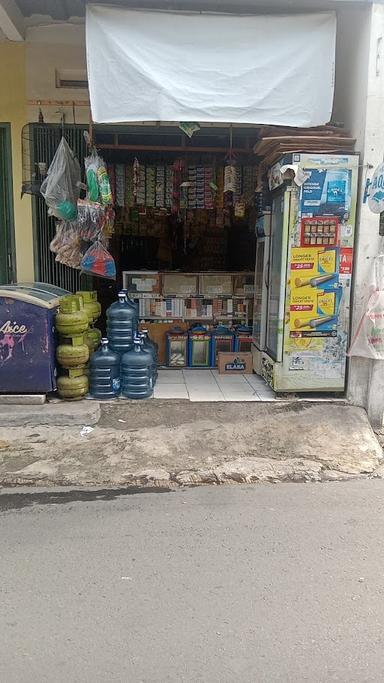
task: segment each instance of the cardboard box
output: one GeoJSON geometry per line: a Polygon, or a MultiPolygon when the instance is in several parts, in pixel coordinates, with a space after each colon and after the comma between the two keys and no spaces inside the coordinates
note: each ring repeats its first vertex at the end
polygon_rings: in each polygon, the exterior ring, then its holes
{"type": "Polygon", "coordinates": [[[131,293],[144,293],[161,294],[161,275],[156,271],[123,271],[123,288],[128,290],[131,293]]]}
{"type": "Polygon", "coordinates": [[[232,296],[233,289],[232,276],[230,273],[215,273],[214,274],[206,273],[200,275],[200,294],[207,297],[212,296],[232,296]]]}
{"type": "Polygon", "coordinates": [[[163,295],[190,296],[196,296],[198,293],[198,274],[169,273],[163,273],[163,295]]]}
{"type": "Polygon", "coordinates": [[[252,354],[251,352],[237,352],[218,352],[218,364],[219,374],[252,374],[253,369],[252,354]]]}

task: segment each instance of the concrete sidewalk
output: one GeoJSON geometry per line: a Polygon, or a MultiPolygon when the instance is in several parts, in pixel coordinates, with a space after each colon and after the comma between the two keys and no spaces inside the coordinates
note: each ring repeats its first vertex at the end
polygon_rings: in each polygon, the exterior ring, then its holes
{"type": "MultiPolygon", "coordinates": [[[[67,406],[76,421],[65,427],[61,421],[55,426],[25,422],[23,427],[0,427],[0,485],[96,486],[150,486],[173,487],[206,483],[276,481],[319,481],[355,478],[367,474],[381,476],[382,450],[362,409],[339,403],[284,402],[266,403],[192,403],[180,401],[158,400],[141,402],[119,402],[101,405],[91,402],[61,405],[56,415],[67,406]]],[[[36,418],[45,421],[44,406],[36,418]]]]}

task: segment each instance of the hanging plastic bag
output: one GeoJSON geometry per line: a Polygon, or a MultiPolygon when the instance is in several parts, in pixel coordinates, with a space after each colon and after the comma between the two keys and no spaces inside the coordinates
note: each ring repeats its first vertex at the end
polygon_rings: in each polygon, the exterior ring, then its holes
{"type": "Polygon", "coordinates": [[[379,360],[384,360],[384,255],[380,255],[375,258],[373,270],[373,281],[370,290],[370,295],[365,312],[362,317],[348,352],[347,356],[356,356],[379,360]]]}
{"type": "Polygon", "coordinates": [[[73,152],[63,136],[60,142],[50,166],[47,175],[42,184],[40,191],[44,198],[49,209],[49,213],[60,219],[67,221],[72,221],[76,219],[77,215],[77,202],[79,198],[80,191],[81,171],[79,163],[73,152]]]}
{"type": "Polygon", "coordinates": [[[82,256],[81,245],[81,239],[76,222],[71,222],[59,221],[56,226],[56,234],[50,244],[50,249],[56,256],[55,261],[72,268],[79,268],[82,256]]]}
{"type": "Polygon", "coordinates": [[[87,194],[88,199],[93,202],[97,202],[99,199],[100,190],[99,192],[98,173],[98,169],[100,164],[100,160],[96,152],[94,150],[90,156],[85,158],[84,163],[86,172],[87,194]]]}
{"type": "Polygon", "coordinates": [[[112,203],[112,195],[110,183],[104,160],[98,156],[95,150],[93,150],[92,154],[84,160],[86,172],[87,188],[87,196],[90,202],[100,202],[105,205],[112,203]]]}
{"type": "Polygon", "coordinates": [[[105,205],[112,203],[112,195],[109,177],[106,168],[102,159],[100,159],[100,164],[97,171],[97,176],[101,198],[102,203],[105,205]]]}
{"type": "Polygon", "coordinates": [[[84,273],[87,273],[101,277],[111,279],[116,279],[116,271],[115,262],[112,256],[104,246],[100,240],[91,245],[84,255],[81,261],[81,268],[84,273]]]}

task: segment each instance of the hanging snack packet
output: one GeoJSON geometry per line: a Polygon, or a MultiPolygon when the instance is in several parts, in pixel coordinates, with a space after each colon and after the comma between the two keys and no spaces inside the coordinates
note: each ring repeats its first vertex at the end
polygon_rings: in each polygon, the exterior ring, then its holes
{"type": "Polygon", "coordinates": [[[109,279],[116,279],[116,271],[115,262],[112,256],[99,240],[91,245],[81,260],[81,268],[84,273],[88,273],[97,276],[109,279]]]}
{"type": "Polygon", "coordinates": [[[101,200],[104,205],[112,203],[112,195],[109,178],[103,159],[99,159],[100,164],[97,170],[97,177],[101,198],[101,200]]]}
{"type": "Polygon", "coordinates": [[[98,156],[94,150],[91,156],[85,158],[84,162],[85,166],[86,173],[87,189],[87,196],[89,200],[93,202],[97,202],[99,198],[99,194],[98,169],[100,164],[100,160],[98,156]]]}

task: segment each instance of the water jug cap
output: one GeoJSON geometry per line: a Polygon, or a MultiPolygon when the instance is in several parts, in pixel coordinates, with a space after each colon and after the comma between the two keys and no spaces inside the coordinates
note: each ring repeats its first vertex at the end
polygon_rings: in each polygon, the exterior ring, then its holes
{"type": "Polygon", "coordinates": [[[126,299],[126,295],[124,291],[120,291],[118,294],[118,297],[119,301],[125,301],[126,299]]]}
{"type": "Polygon", "coordinates": [[[105,337],[101,338],[101,345],[105,346],[106,345],[108,344],[108,338],[103,338],[105,337]]]}

